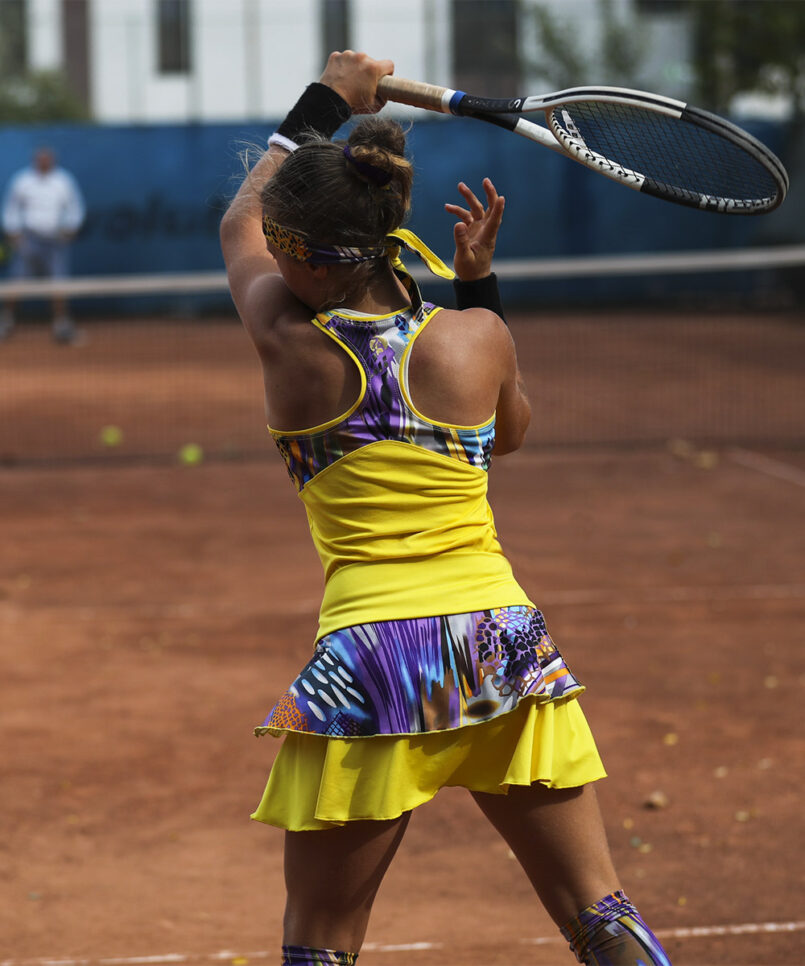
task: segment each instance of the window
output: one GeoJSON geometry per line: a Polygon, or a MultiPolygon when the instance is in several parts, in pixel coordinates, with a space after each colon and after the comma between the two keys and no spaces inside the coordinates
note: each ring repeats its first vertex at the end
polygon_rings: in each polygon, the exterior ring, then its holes
{"type": "Polygon", "coordinates": [[[62,34],[64,57],[64,69],[70,90],[85,107],[89,106],[90,87],[89,80],[89,33],[88,0],[62,0],[62,34]]]}
{"type": "Polygon", "coordinates": [[[454,71],[453,87],[486,96],[510,96],[519,89],[521,71],[518,43],[518,0],[452,0],[452,44],[454,71]]]}
{"type": "Polygon", "coordinates": [[[26,42],[26,5],[25,0],[0,0],[0,77],[6,78],[19,76],[25,73],[27,65],[26,42]]]}
{"type": "Polygon", "coordinates": [[[330,53],[334,51],[342,51],[350,48],[349,0],[321,0],[322,66],[326,62],[330,53]]]}
{"type": "Polygon", "coordinates": [[[190,0],[157,0],[157,28],[158,68],[160,73],[189,73],[191,69],[190,28],[190,0]]]}
{"type": "Polygon", "coordinates": [[[682,13],[686,8],[690,7],[690,0],[636,0],[637,9],[642,13],[660,15],[682,13]]]}

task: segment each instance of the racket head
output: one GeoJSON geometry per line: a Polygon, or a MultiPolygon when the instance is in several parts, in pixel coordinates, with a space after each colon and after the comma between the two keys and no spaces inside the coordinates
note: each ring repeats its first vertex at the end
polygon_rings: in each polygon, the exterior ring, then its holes
{"type": "Polygon", "coordinates": [[[491,99],[395,77],[382,77],[377,89],[389,99],[441,112],[473,117],[504,128],[566,154],[616,182],[661,199],[702,210],[733,214],[758,214],[772,211],[782,203],[788,191],[788,176],[782,163],[766,146],[739,127],[718,116],[676,100],[648,92],[614,87],[582,87],[525,98],[491,99]],[[544,111],[547,130],[522,115],[544,111]]]}
{"type": "Polygon", "coordinates": [[[543,105],[547,125],[563,149],[577,161],[621,183],[652,196],[702,210],[733,214],[757,214],[772,211],[782,203],[788,190],[788,176],[782,163],[767,147],[743,129],[711,113],[675,101],[640,92],[573,89],[550,96],[550,104],[543,105]]]}

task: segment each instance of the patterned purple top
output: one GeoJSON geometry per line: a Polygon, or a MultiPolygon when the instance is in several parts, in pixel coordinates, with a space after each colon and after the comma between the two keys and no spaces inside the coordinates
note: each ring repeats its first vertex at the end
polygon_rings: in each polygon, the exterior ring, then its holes
{"type": "Polygon", "coordinates": [[[432,303],[424,303],[419,312],[406,311],[393,316],[367,319],[331,313],[319,315],[317,323],[354,354],[362,368],[366,382],[365,392],[355,408],[342,419],[327,428],[294,434],[270,431],[299,491],[322,470],[346,455],[378,440],[392,440],[414,444],[488,470],[495,438],[495,416],[479,428],[460,428],[427,421],[407,403],[407,349],[420,326],[437,310],[432,303]]]}

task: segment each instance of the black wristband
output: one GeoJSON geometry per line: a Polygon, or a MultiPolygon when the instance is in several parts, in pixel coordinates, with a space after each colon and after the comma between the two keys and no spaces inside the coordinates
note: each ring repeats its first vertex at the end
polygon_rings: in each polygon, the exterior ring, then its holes
{"type": "Polygon", "coordinates": [[[306,132],[313,131],[329,139],[343,123],[351,117],[352,111],[350,105],[333,89],[316,81],[308,86],[278,128],[276,134],[295,143],[306,132]]]}
{"type": "Polygon", "coordinates": [[[496,274],[491,272],[488,276],[471,281],[453,280],[453,285],[458,309],[479,308],[485,308],[497,314],[506,323],[501,302],[496,274]]]}

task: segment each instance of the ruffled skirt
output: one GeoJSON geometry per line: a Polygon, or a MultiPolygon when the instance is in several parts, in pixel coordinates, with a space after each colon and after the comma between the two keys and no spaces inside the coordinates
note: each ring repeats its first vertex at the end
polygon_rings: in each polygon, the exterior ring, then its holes
{"type": "Polygon", "coordinates": [[[487,722],[453,730],[410,736],[381,736],[359,739],[332,738],[300,733],[288,733],[275,760],[262,800],[251,818],[292,831],[325,829],[358,819],[390,820],[432,799],[443,786],[461,786],[473,791],[505,794],[510,786],[540,783],[556,788],[576,787],[603,778],[606,774],[584,714],[575,698],[543,703],[527,697],[513,710],[487,722]]]}
{"type": "Polygon", "coordinates": [[[291,830],[321,829],[359,819],[392,819],[432,798],[442,786],[459,785],[478,792],[505,793],[511,785],[528,785],[538,781],[552,787],[577,787],[606,775],[584,715],[575,699],[584,689],[570,671],[547,631],[541,613],[532,607],[514,606],[456,615],[382,622],[346,628],[319,640],[313,657],[255,732],[285,737],[254,819],[291,830]]]}

